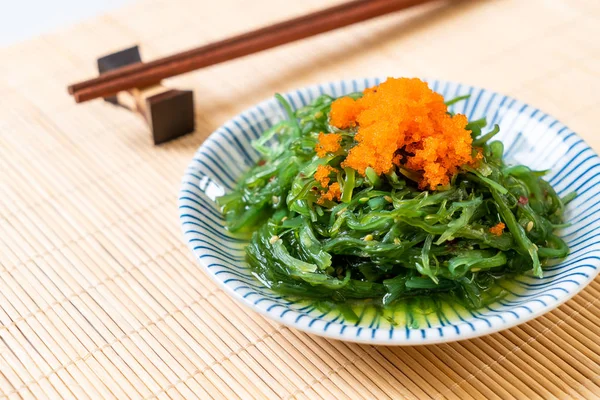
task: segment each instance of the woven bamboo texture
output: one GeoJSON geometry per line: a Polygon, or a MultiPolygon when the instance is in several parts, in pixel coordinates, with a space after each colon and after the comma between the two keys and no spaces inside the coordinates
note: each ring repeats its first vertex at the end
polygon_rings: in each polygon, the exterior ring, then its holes
{"type": "Polygon", "coordinates": [[[95,74],[95,58],[139,42],[144,58],[153,58],[325,6],[325,1],[223,0],[216,2],[185,0],[148,0],[69,28],[0,51],[0,399],[78,398],[83,399],[297,398],[301,399],[418,398],[600,398],[600,278],[563,306],[531,322],[503,332],[468,341],[420,347],[377,347],[326,340],[274,324],[230,299],[204,273],[182,241],[176,204],[180,179],[195,150],[214,129],[240,111],[273,94],[312,83],[361,76],[426,76],[471,83],[517,97],[559,118],[600,151],[596,120],[600,103],[600,3],[596,0],[513,0],[465,1],[453,7],[430,6],[387,17],[169,80],[168,85],[196,90],[197,132],[160,147],[154,147],[140,117],[100,101],[76,106],[66,93],[66,84],[95,74]]]}

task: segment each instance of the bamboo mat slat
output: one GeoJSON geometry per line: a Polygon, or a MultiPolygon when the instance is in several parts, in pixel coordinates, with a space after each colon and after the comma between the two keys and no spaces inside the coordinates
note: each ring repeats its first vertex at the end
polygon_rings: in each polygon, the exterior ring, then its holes
{"type": "Polygon", "coordinates": [[[101,17],[4,49],[0,49],[0,342],[0,399],[98,398],[171,399],[295,398],[302,399],[419,399],[600,398],[600,280],[595,280],[580,294],[551,313],[504,332],[467,341],[419,347],[380,347],[333,341],[299,332],[266,320],[228,297],[204,274],[183,242],[175,205],[181,177],[195,150],[214,129],[238,112],[273,94],[317,82],[364,76],[423,76],[460,81],[512,95],[555,115],[600,151],[596,120],[600,99],[600,6],[596,0],[498,0],[464,1],[454,7],[429,6],[372,21],[169,80],[169,86],[195,89],[197,132],[159,147],[153,147],[143,122],[133,114],[100,101],[76,106],[66,92],[67,84],[94,75],[96,57],[137,43],[149,59],[340,2],[311,0],[293,2],[224,0],[215,3],[187,0],[145,0],[101,17]]]}

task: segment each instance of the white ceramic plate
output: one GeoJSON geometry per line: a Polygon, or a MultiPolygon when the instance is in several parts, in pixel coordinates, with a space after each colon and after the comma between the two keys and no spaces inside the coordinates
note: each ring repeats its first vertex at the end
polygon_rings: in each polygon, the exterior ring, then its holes
{"type": "MultiPolygon", "coordinates": [[[[282,109],[274,99],[267,100],[237,116],[215,131],[198,150],[184,176],[179,198],[180,217],[185,239],[206,272],[231,296],[271,319],[304,331],[336,339],[376,344],[397,345],[410,345],[453,341],[484,335],[517,325],[551,310],[575,295],[597,275],[600,264],[600,239],[596,238],[600,230],[600,185],[600,159],[580,137],[552,117],[535,108],[503,95],[486,90],[449,82],[429,80],[430,87],[448,98],[470,93],[471,98],[455,105],[453,111],[467,115],[469,120],[487,116],[488,126],[498,123],[502,129],[497,138],[505,143],[505,157],[509,163],[520,163],[538,170],[551,169],[552,173],[546,177],[561,196],[575,190],[579,197],[568,205],[566,216],[572,226],[559,232],[570,248],[572,253],[562,262],[546,269],[542,280],[531,276],[519,277],[509,289],[510,294],[500,302],[475,312],[448,308],[444,313],[424,316],[418,329],[409,328],[407,324],[391,325],[382,316],[367,314],[357,323],[347,321],[337,312],[324,313],[308,303],[291,302],[270,291],[253,278],[244,259],[245,242],[226,231],[219,208],[214,201],[218,195],[231,191],[241,174],[255,163],[259,157],[250,144],[263,131],[285,117],[282,109]]],[[[325,84],[297,90],[284,96],[295,107],[302,107],[322,93],[339,96],[378,84],[380,79],[357,79],[325,84]]]]}

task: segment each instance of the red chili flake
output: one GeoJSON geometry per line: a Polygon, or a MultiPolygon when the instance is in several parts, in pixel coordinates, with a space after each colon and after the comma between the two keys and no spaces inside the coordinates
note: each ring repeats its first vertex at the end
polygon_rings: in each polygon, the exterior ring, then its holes
{"type": "Polygon", "coordinates": [[[266,164],[266,161],[263,159],[262,159],[258,161],[257,164],[258,166],[262,166],[266,164]]]}
{"type": "Polygon", "coordinates": [[[446,246],[449,251],[454,251],[458,250],[457,242],[454,238],[453,240],[449,241],[446,242],[446,246]]]}
{"type": "Polygon", "coordinates": [[[518,201],[521,205],[525,205],[528,204],[528,198],[524,196],[520,196],[518,201]]]}

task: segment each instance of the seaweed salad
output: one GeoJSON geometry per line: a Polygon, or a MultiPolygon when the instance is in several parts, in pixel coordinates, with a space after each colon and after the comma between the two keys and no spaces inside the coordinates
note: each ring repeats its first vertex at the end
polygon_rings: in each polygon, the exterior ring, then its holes
{"type": "Polygon", "coordinates": [[[505,292],[497,287],[496,282],[527,272],[542,278],[544,265],[551,260],[565,257],[570,249],[553,231],[563,225],[563,209],[574,193],[561,199],[543,177],[548,171],[534,171],[523,165],[507,165],[503,159],[503,143],[491,140],[501,129],[496,125],[488,132],[482,132],[487,125],[486,119],[468,121],[465,115],[449,113],[448,106],[466,97],[446,101],[419,79],[391,78],[377,86],[336,99],[323,94],[307,106],[294,111],[282,96],[276,96],[289,117],[266,131],[252,144],[262,156],[261,160],[242,177],[235,190],[218,199],[230,231],[253,233],[246,250],[247,260],[255,276],[272,291],[295,298],[342,306],[363,301],[383,308],[420,298],[452,300],[472,310],[504,297],[505,292]]]}

